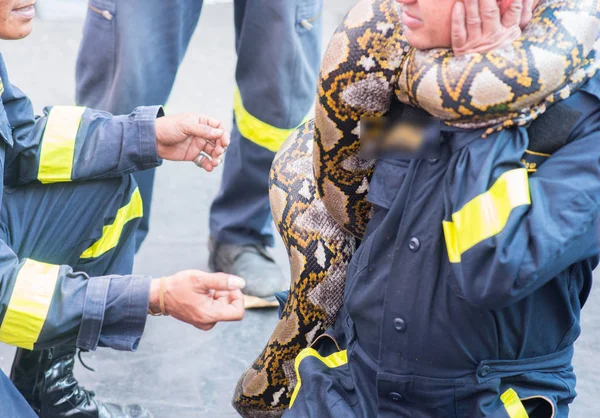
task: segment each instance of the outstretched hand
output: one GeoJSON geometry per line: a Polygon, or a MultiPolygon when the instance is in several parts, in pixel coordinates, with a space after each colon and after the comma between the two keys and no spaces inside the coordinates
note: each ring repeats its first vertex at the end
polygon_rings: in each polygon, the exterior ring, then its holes
{"type": "Polygon", "coordinates": [[[158,156],[167,160],[182,161],[194,161],[202,151],[211,157],[202,159],[201,166],[207,171],[212,171],[220,162],[227,146],[229,145],[229,136],[222,122],[202,114],[192,113],[186,113],[158,118],[156,122],[156,133],[158,156]]]}
{"type": "MultiPolygon", "coordinates": [[[[236,276],[220,273],[208,273],[196,270],[186,270],[165,278],[164,301],[164,306],[167,313],[174,318],[190,324],[202,330],[209,331],[219,322],[228,321],[240,321],[244,315],[244,300],[241,291],[245,284],[244,280],[236,276]]],[[[155,312],[160,312],[160,279],[154,279],[152,283],[150,293],[150,311],[155,312]]]]}
{"type": "Polygon", "coordinates": [[[509,45],[521,35],[523,27],[531,20],[532,14],[533,0],[502,0],[500,5],[494,0],[465,0],[457,2],[454,6],[452,16],[452,48],[456,56],[472,53],[482,53],[509,45]]]}

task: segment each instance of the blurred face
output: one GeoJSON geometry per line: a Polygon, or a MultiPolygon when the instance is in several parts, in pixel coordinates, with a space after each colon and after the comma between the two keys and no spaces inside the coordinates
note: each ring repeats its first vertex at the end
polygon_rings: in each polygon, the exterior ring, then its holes
{"type": "Polygon", "coordinates": [[[446,48],[451,47],[451,29],[452,9],[457,0],[395,0],[400,4],[402,11],[402,19],[407,39],[410,44],[417,49],[446,48]]]}
{"type": "Polygon", "coordinates": [[[33,20],[35,16],[35,6],[36,0],[0,0],[0,39],[12,40],[24,38],[31,33],[33,20]]]}

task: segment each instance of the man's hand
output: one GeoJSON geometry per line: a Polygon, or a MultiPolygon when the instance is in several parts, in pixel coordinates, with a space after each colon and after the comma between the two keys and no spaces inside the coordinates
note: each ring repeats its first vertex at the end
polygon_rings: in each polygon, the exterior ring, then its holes
{"type": "Polygon", "coordinates": [[[223,123],[204,115],[193,113],[186,113],[170,116],[164,116],[156,120],[156,134],[158,153],[159,157],[169,160],[182,161],[194,161],[202,151],[211,156],[212,160],[206,158],[202,159],[201,165],[207,171],[212,171],[221,161],[224,150],[229,144],[229,136],[224,127],[223,123]]]}
{"type": "MultiPolygon", "coordinates": [[[[222,273],[207,273],[195,270],[186,270],[178,273],[165,279],[164,304],[166,312],[171,316],[205,331],[212,329],[219,321],[240,321],[244,315],[244,303],[243,296],[240,290],[245,286],[244,280],[238,277],[222,273]]],[[[159,279],[152,280],[150,295],[150,309],[154,312],[160,311],[159,301],[160,283],[159,279]]]]}
{"type": "Polygon", "coordinates": [[[454,6],[452,16],[452,46],[454,53],[458,56],[470,53],[483,53],[509,45],[521,35],[521,29],[531,20],[533,3],[538,3],[534,0],[502,0],[500,7],[496,0],[466,0],[457,2],[454,6]]]}

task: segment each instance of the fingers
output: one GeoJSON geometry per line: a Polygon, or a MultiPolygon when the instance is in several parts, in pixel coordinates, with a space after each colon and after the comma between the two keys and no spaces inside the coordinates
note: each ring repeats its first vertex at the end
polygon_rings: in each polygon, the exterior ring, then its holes
{"type": "Polygon", "coordinates": [[[201,164],[204,169],[210,171],[222,163],[224,154],[226,150],[225,149],[229,144],[230,141],[228,132],[227,132],[222,128],[222,124],[220,124],[221,128],[218,128],[224,133],[217,140],[213,140],[202,137],[192,136],[192,147],[195,153],[192,158],[196,158],[197,154],[203,151],[212,158],[205,158],[201,164]]]}
{"type": "Polygon", "coordinates": [[[533,0],[523,0],[522,5],[522,11],[520,23],[519,25],[522,30],[531,20],[533,16],[533,0]]]}
{"type": "Polygon", "coordinates": [[[209,331],[215,327],[216,323],[212,323],[208,324],[199,324],[195,325],[195,327],[204,331],[209,331]]]}
{"type": "Polygon", "coordinates": [[[202,138],[208,140],[217,141],[225,134],[225,130],[221,128],[215,128],[208,124],[198,123],[194,123],[190,122],[185,125],[186,133],[190,136],[202,138]]]}
{"type": "Polygon", "coordinates": [[[229,134],[225,128],[223,122],[211,117],[203,115],[200,115],[197,124],[192,125],[197,127],[201,126],[200,130],[201,134],[190,133],[191,135],[210,140],[218,149],[224,148],[228,146],[230,142],[229,134]]]}
{"type": "Polygon", "coordinates": [[[493,34],[497,32],[501,29],[501,21],[500,10],[498,6],[497,0],[480,0],[479,7],[480,16],[481,22],[482,33],[487,34],[493,34]]]}
{"type": "Polygon", "coordinates": [[[216,291],[241,289],[245,287],[245,281],[241,278],[236,276],[223,273],[210,273],[198,272],[197,277],[197,283],[200,288],[205,291],[214,290],[216,291]]]}
{"type": "Polygon", "coordinates": [[[212,158],[203,158],[200,163],[201,167],[210,172],[222,162],[222,157],[225,151],[225,147],[229,144],[229,136],[221,122],[213,118],[201,115],[197,116],[191,115],[188,120],[185,126],[185,132],[192,141],[186,160],[195,160],[201,151],[204,152],[212,158]]]}
{"type": "Polygon", "coordinates": [[[506,11],[502,14],[502,26],[507,27],[519,26],[522,18],[523,10],[523,0],[512,0],[506,11]]]}
{"type": "Polygon", "coordinates": [[[210,321],[196,324],[197,327],[205,331],[211,329],[219,322],[226,322],[239,321],[243,319],[245,311],[244,304],[243,295],[239,289],[234,290],[227,290],[215,291],[213,295],[214,299],[213,303],[210,306],[210,321]]]}
{"type": "Polygon", "coordinates": [[[467,37],[468,41],[476,40],[480,38],[482,33],[482,24],[480,16],[479,7],[479,0],[464,0],[465,11],[466,15],[466,23],[467,37]]]}
{"type": "Polygon", "coordinates": [[[212,158],[208,158],[205,156],[200,160],[200,165],[205,171],[210,172],[219,164],[219,161],[211,157],[212,158]]]}
{"type": "Polygon", "coordinates": [[[206,115],[200,115],[199,118],[199,122],[197,123],[208,125],[211,127],[216,128],[222,128],[222,122],[216,119],[206,115]]]}
{"type": "MultiPolygon", "coordinates": [[[[213,160],[214,166],[219,164],[225,151],[224,147],[221,143],[221,139],[215,141],[206,141],[203,150],[206,153],[210,155],[213,160]]],[[[203,141],[198,142],[201,144],[203,141]]],[[[226,135],[223,136],[229,137],[226,135]]]]}
{"type": "Polygon", "coordinates": [[[200,117],[200,123],[206,124],[214,128],[220,129],[224,131],[224,135],[217,141],[216,145],[219,145],[224,148],[228,146],[230,142],[230,138],[228,133],[225,128],[224,123],[218,120],[208,116],[202,115],[200,117]]]}
{"type": "Polygon", "coordinates": [[[164,291],[165,305],[169,313],[172,317],[193,325],[199,329],[207,331],[213,328],[219,321],[238,321],[244,318],[244,300],[240,289],[245,286],[245,281],[237,276],[221,273],[207,273],[197,270],[186,270],[169,277],[165,282],[166,286],[164,291]]]}
{"type": "Polygon", "coordinates": [[[240,290],[234,290],[229,293],[229,300],[223,300],[224,298],[216,302],[213,308],[213,312],[214,318],[218,321],[238,321],[243,319],[245,310],[244,307],[243,296],[240,290]]]}
{"type": "Polygon", "coordinates": [[[452,12],[452,26],[451,33],[452,47],[455,53],[466,45],[467,41],[467,34],[465,4],[461,1],[455,2],[452,12]]]}
{"type": "Polygon", "coordinates": [[[207,156],[201,159],[200,166],[210,172],[222,162],[225,149],[219,144],[203,138],[193,137],[192,136],[191,141],[190,149],[186,158],[188,160],[195,160],[201,152],[204,152],[207,156]]]}
{"type": "Polygon", "coordinates": [[[452,24],[451,37],[452,45],[455,55],[459,56],[469,53],[480,53],[489,51],[493,49],[505,46],[517,39],[521,33],[519,26],[523,17],[527,18],[527,12],[524,8],[524,1],[531,5],[534,0],[501,0],[501,7],[499,7],[498,0],[459,0],[454,6],[452,12],[452,24]]]}
{"type": "Polygon", "coordinates": [[[229,134],[226,130],[224,124],[216,119],[196,113],[187,113],[168,117],[159,118],[156,123],[158,153],[161,158],[178,161],[194,161],[208,172],[212,171],[222,162],[225,149],[230,144],[229,134]],[[207,154],[202,158],[198,158],[201,151],[207,154]]]}
{"type": "Polygon", "coordinates": [[[243,313],[244,307],[244,298],[242,293],[240,289],[230,292],[229,298],[230,296],[230,303],[239,310],[241,309],[243,313]]]}
{"type": "Polygon", "coordinates": [[[230,142],[230,137],[229,132],[226,131],[222,125],[221,125],[220,129],[223,129],[225,133],[224,134],[224,135],[219,139],[218,144],[225,149],[226,148],[229,146],[230,142]]]}
{"type": "Polygon", "coordinates": [[[214,299],[222,302],[231,303],[238,300],[243,302],[243,296],[242,292],[238,289],[230,291],[229,290],[225,291],[215,291],[213,294],[214,299]]]}

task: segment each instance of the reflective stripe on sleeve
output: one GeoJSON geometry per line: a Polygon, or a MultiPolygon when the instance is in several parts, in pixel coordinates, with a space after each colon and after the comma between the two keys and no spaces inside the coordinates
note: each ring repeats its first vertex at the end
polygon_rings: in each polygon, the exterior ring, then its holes
{"type": "Polygon", "coordinates": [[[123,231],[124,226],[130,221],[143,216],[143,206],[139,188],[136,188],[133,192],[129,203],[118,210],[117,214],[113,223],[104,227],[102,237],[97,241],[82,254],[80,258],[85,259],[99,257],[117,246],[123,231]]]}
{"type": "Polygon", "coordinates": [[[83,114],[86,108],[74,106],[54,106],[50,111],[41,144],[40,159],[38,171],[38,180],[43,184],[61,182],[67,182],[71,180],[76,138],[83,114]]]}
{"type": "Polygon", "coordinates": [[[502,174],[487,192],[481,194],[464,205],[459,211],[452,214],[452,221],[443,221],[443,228],[447,250],[450,262],[459,263],[463,253],[484,240],[500,233],[504,228],[513,209],[520,206],[531,204],[528,176],[526,169],[522,168],[508,171],[502,174]]]}
{"type": "Polygon", "coordinates": [[[262,147],[267,149],[273,152],[277,152],[285,140],[293,133],[296,128],[286,129],[278,128],[262,121],[249,113],[244,107],[240,91],[236,88],[234,95],[234,111],[236,120],[236,124],[242,136],[262,147]]]}
{"type": "Polygon", "coordinates": [[[322,357],[317,351],[311,348],[306,348],[299,353],[295,360],[295,368],[297,379],[297,383],[291,398],[289,409],[292,407],[298,394],[302,384],[299,368],[300,364],[305,358],[310,357],[316,358],[330,368],[335,368],[344,365],[348,363],[347,354],[347,350],[343,350],[330,355],[326,357],[322,357]]]}
{"type": "Polygon", "coordinates": [[[528,418],[528,415],[523,405],[516,392],[510,387],[507,391],[502,394],[501,399],[504,405],[504,407],[510,418],[528,418]]]}
{"type": "Polygon", "coordinates": [[[19,271],[5,315],[0,328],[0,341],[15,346],[31,350],[37,342],[48,313],[58,278],[59,266],[47,264],[28,259],[19,271]]]}

